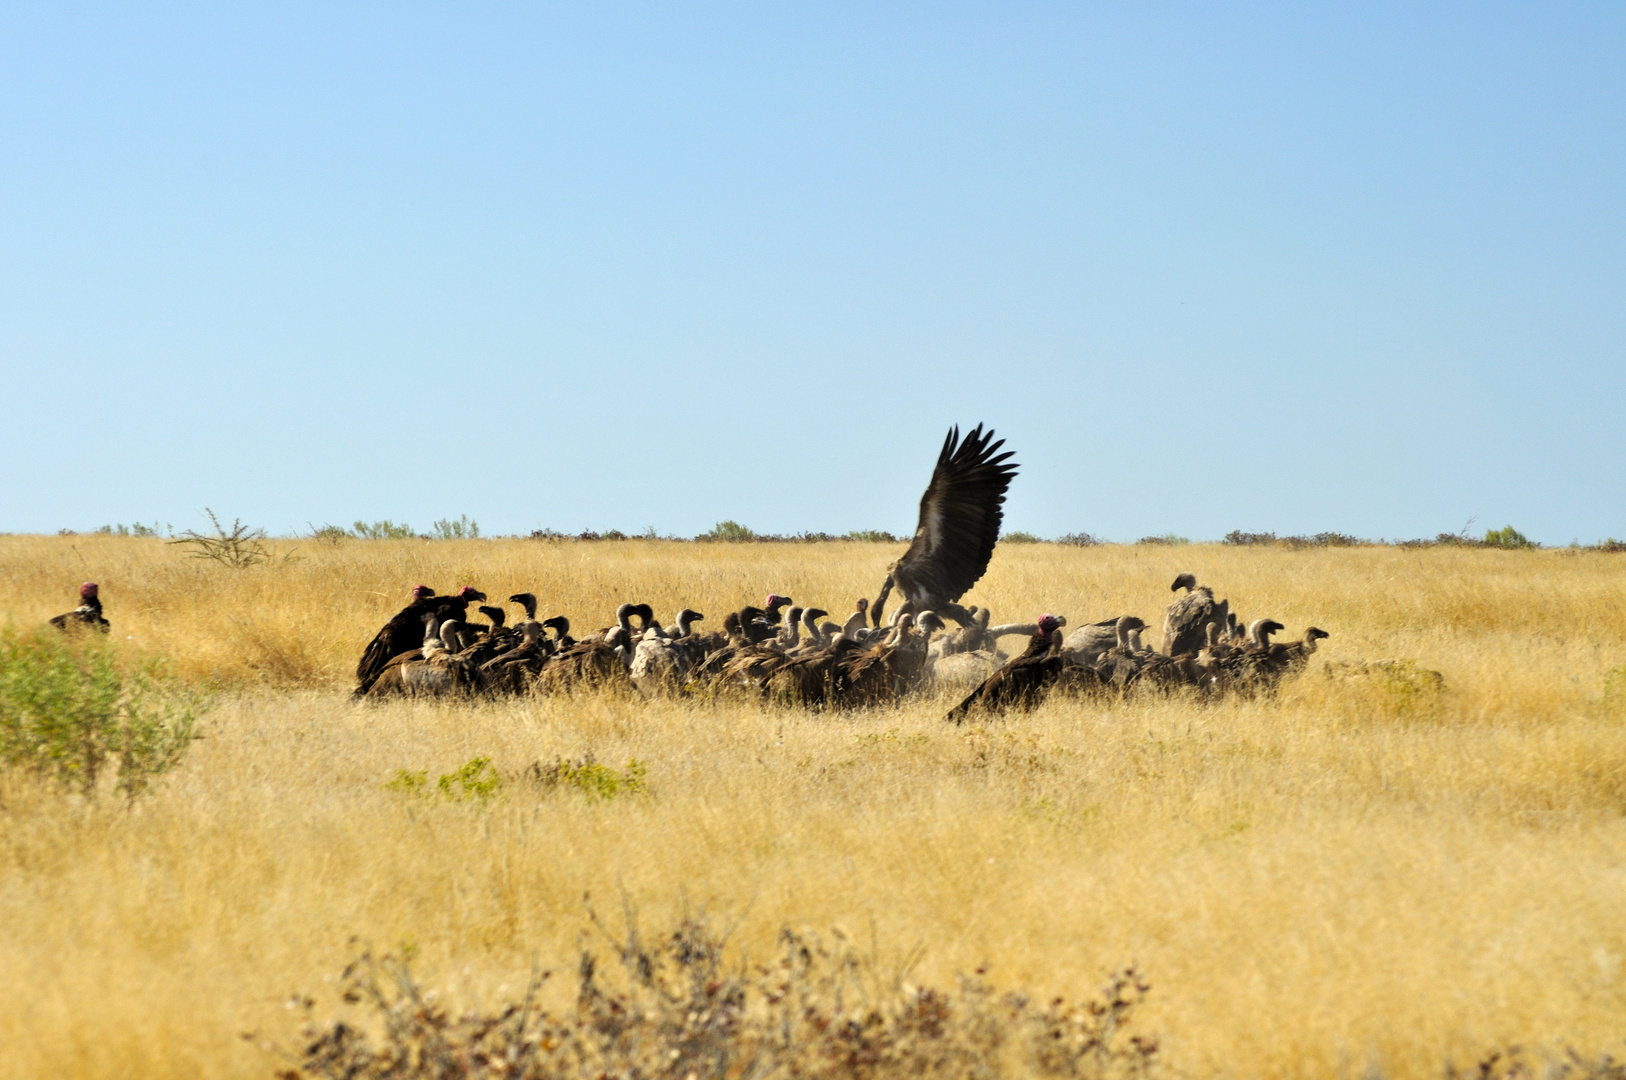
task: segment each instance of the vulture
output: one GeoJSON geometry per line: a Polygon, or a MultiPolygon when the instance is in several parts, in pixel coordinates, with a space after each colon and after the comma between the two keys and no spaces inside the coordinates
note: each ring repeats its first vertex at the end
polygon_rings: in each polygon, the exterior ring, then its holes
{"type": "Polygon", "coordinates": [[[961,724],[973,710],[1003,711],[1011,707],[1030,709],[1036,706],[1062,674],[1066,663],[1061,654],[1062,637],[1060,629],[1067,623],[1064,617],[1042,613],[1036,622],[1035,631],[1026,650],[993,673],[947,715],[947,719],[961,724]]]}
{"type": "Polygon", "coordinates": [[[562,650],[547,659],[539,671],[537,686],[546,691],[564,690],[578,684],[603,685],[619,685],[625,681],[631,657],[631,632],[621,625],[609,630],[604,638],[589,638],[562,650]]]}
{"type": "Polygon", "coordinates": [[[1167,608],[1162,633],[1161,652],[1168,656],[1198,652],[1206,643],[1206,626],[1211,622],[1224,623],[1228,610],[1228,599],[1216,603],[1210,587],[1198,585],[1194,575],[1187,571],[1178,575],[1171,586],[1171,592],[1184,588],[1188,591],[1167,608]]]}
{"type": "Polygon", "coordinates": [[[1144,623],[1134,616],[1121,616],[1081,626],[1068,635],[1064,643],[1064,653],[1072,663],[1086,667],[1093,667],[1101,656],[1116,646],[1128,649],[1127,638],[1119,635],[1119,624],[1126,619],[1134,619],[1133,628],[1143,627],[1144,623]]]}
{"type": "Polygon", "coordinates": [[[763,612],[761,620],[771,626],[778,627],[781,623],[782,617],[779,610],[792,602],[792,597],[771,593],[765,599],[763,612]]]}
{"type": "Polygon", "coordinates": [[[438,620],[463,620],[470,602],[486,600],[485,594],[471,587],[464,587],[453,597],[436,596],[430,587],[420,585],[413,589],[413,601],[381,628],[368,645],[356,669],[357,685],[355,696],[365,695],[388,663],[396,656],[421,648],[425,639],[426,615],[435,615],[438,620]]]}
{"type": "Polygon", "coordinates": [[[485,677],[472,663],[454,654],[447,641],[459,642],[460,621],[453,619],[442,620],[432,611],[422,617],[423,639],[420,646],[392,658],[359,694],[376,697],[404,694],[423,694],[432,695],[455,692],[469,693],[485,688],[485,677]]]}
{"type": "Polygon", "coordinates": [[[931,609],[965,626],[973,621],[971,613],[956,602],[984,575],[998,539],[1006,491],[1018,468],[1011,451],[996,453],[1004,443],[979,424],[961,440],[958,426],[949,429],[930,482],[921,500],[916,534],[904,555],[891,565],[870,614],[875,627],[880,625],[882,607],[894,586],[904,598],[903,611],[915,613],[931,609]]]}
{"type": "Polygon", "coordinates": [[[525,691],[545,660],[555,650],[552,642],[547,638],[543,625],[533,620],[521,622],[519,643],[485,661],[480,667],[491,689],[512,693],[520,693],[525,691]]]}
{"type": "Polygon", "coordinates": [[[946,626],[936,612],[924,611],[917,620],[913,614],[904,613],[885,641],[848,656],[837,665],[837,697],[843,705],[879,704],[894,701],[920,682],[925,672],[930,638],[933,632],[946,626]]]}
{"type": "Polygon", "coordinates": [[[856,638],[857,632],[866,628],[868,624],[867,617],[868,600],[864,598],[859,598],[856,603],[856,608],[853,614],[847,619],[842,632],[851,638],[856,638]]]}
{"type": "Polygon", "coordinates": [[[634,686],[647,698],[660,690],[681,687],[689,674],[704,656],[699,636],[692,633],[692,624],[703,619],[703,614],[685,607],[677,615],[677,633],[669,637],[647,632],[634,648],[629,674],[634,686]]]}
{"type": "Polygon", "coordinates": [[[99,599],[99,585],[93,582],[84,582],[80,588],[81,605],[74,610],[54,617],[48,621],[51,626],[64,632],[76,630],[94,629],[105,634],[110,632],[110,623],[104,618],[102,605],[99,599]]]}

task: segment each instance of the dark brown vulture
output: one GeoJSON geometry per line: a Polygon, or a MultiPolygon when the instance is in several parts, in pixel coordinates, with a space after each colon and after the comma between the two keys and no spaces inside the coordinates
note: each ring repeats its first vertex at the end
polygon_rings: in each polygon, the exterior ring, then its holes
{"type": "Polygon", "coordinates": [[[1212,621],[1224,626],[1229,609],[1227,600],[1215,601],[1213,592],[1208,586],[1200,586],[1192,573],[1180,573],[1171,586],[1171,592],[1184,588],[1188,591],[1167,608],[1162,632],[1161,651],[1164,655],[1171,656],[1198,652],[1206,643],[1206,626],[1212,621]]]}
{"type": "Polygon", "coordinates": [[[486,600],[486,594],[467,586],[454,596],[444,597],[435,595],[433,590],[421,585],[413,589],[413,602],[386,623],[367,646],[356,670],[358,684],[354,695],[365,695],[385,666],[396,656],[421,648],[424,642],[425,616],[433,613],[440,620],[464,620],[469,602],[486,600]]]}
{"type": "Polygon", "coordinates": [[[877,600],[871,607],[872,624],[879,627],[885,601],[894,585],[904,598],[903,611],[914,613],[931,610],[969,626],[974,617],[956,602],[984,575],[999,536],[1005,494],[1019,466],[1009,460],[1014,452],[997,453],[1004,440],[995,441],[991,428],[985,435],[981,423],[961,440],[958,427],[949,429],[930,482],[921,500],[916,534],[904,556],[891,565],[877,600]]]}
{"type": "Polygon", "coordinates": [[[1037,621],[1036,630],[1026,650],[989,676],[984,682],[948,714],[947,719],[961,724],[973,709],[1001,712],[1010,707],[1030,709],[1038,704],[1062,675],[1067,662],[1061,655],[1062,629],[1066,622],[1064,617],[1044,613],[1037,621]]]}
{"type": "Polygon", "coordinates": [[[99,599],[99,586],[93,582],[84,582],[80,589],[81,605],[72,611],[51,618],[48,623],[55,628],[64,632],[76,630],[92,629],[105,633],[110,632],[110,624],[103,616],[102,604],[99,599]]]}

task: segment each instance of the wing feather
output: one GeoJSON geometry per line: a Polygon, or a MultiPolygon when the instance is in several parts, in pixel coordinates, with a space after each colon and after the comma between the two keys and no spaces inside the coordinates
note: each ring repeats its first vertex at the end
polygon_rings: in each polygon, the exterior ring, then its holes
{"type": "Polygon", "coordinates": [[[1011,451],[998,453],[1004,442],[980,424],[961,440],[958,426],[949,429],[930,482],[921,500],[917,530],[910,546],[893,572],[900,587],[910,599],[954,602],[966,593],[984,575],[1000,533],[1005,495],[1018,467],[1011,451]]]}

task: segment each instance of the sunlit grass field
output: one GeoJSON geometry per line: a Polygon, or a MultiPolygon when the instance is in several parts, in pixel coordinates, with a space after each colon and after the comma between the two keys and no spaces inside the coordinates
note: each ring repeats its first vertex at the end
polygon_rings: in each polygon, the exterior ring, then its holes
{"type": "Polygon", "coordinates": [[[1331,631],[1310,670],[1270,699],[1202,704],[1182,698],[1052,702],[1034,714],[956,728],[943,722],[946,697],[851,714],[812,714],[729,700],[654,702],[614,694],[474,704],[353,704],[346,693],[360,647],[421,581],[445,592],[472,583],[496,600],[525,588],[582,630],[606,625],[620,600],[649,601],[664,620],[685,603],[707,613],[706,627],[772,589],[841,614],[874,590],[901,545],[526,541],[280,543],[273,564],[232,571],[151,539],[0,536],[0,605],[20,627],[74,607],[79,581],[98,580],[116,641],[167,656],[174,673],[217,692],[201,743],[131,809],[111,798],[82,804],[11,775],[0,789],[0,1076],[266,1077],[285,1065],[259,1043],[297,1044],[287,998],[308,991],[331,1013],[328,981],[361,947],[410,951],[426,981],[458,1000],[488,1002],[518,990],[533,960],[567,970],[589,932],[588,902],[615,923],[629,907],[654,929],[701,905],[741,923],[732,941],[740,956],[763,957],[781,925],[844,932],[915,981],[942,983],[985,963],[993,983],[1074,994],[1133,962],[1154,985],[1141,1025],[1161,1037],[1167,1067],[1181,1075],[1268,1077],[1355,1074],[1429,1078],[1501,1045],[1566,1042],[1589,1052],[1626,1050],[1626,556],[1552,551],[1003,545],[969,602],[991,606],[998,621],[1058,611],[1074,624],[1129,612],[1159,624],[1174,574],[1189,569],[1244,615],[1331,631]],[[525,780],[528,765],[588,755],[619,770],[638,761],[648,789],[607,799],[525,780]],[[435,778],[483,756],[505,780],[491,798],[429,797],[389,786],[402,770],[435,778]],[[1443,693],[1383,678],[1329,679],[1322,661],[1401,658],[1444,674],[1443,693]]]}

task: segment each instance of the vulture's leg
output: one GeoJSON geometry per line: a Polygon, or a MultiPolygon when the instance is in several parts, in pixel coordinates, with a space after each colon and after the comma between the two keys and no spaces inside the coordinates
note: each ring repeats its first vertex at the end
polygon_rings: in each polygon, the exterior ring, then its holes
{"type": "Polygon", "coordinates": [[[880,591],[875,601],[869,608],[872,621],[872,627],[879,628],[882,624],[882,613],[887,599],[894,584],[893,576],[889,573],[884,581],[880,591]]]}

